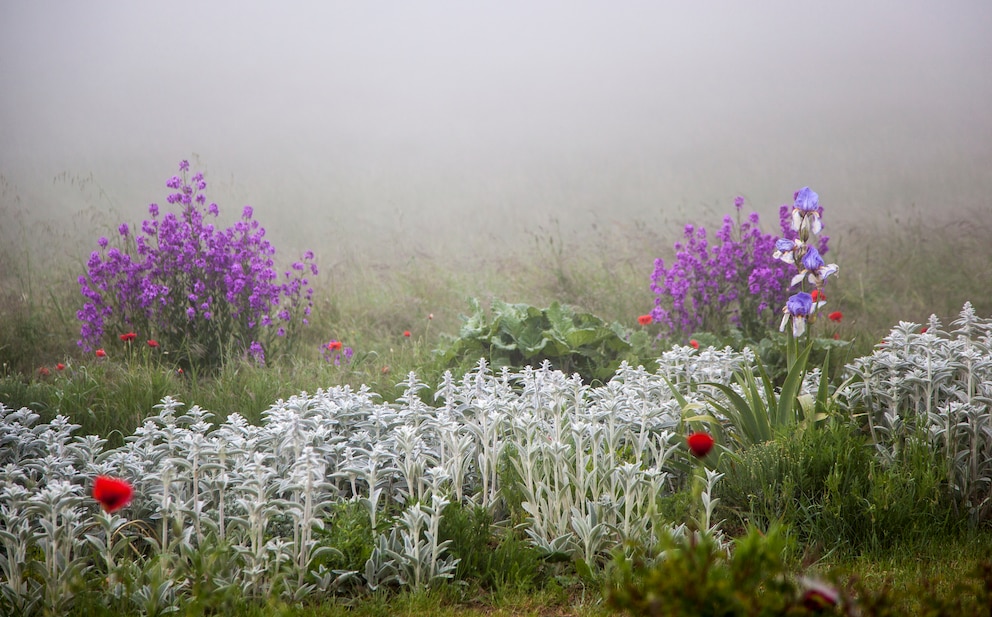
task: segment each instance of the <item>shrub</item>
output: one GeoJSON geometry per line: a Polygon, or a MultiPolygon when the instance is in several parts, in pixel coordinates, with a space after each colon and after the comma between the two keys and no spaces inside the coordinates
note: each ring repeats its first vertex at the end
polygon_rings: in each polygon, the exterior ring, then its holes
{"type": "Polygon", "coordinates": [[[955,525],[948,498],[943,491],[943,475],[939,461],[924,443],[910,444],[901,459],[884,463],[876,459],[871,445],[858,430],[845,422],[837,422],[817,431],[805,431],[800,438],[788,437],[750,447],[734,459],[725,459],[725,478],[719,485],[718,493],[724,508],[722,515],[740,517],[740,523],[765,528],[776,523],[788,524],[804,542],[832,547],[845,545],[855,550],[870,548],[887,548],[902,540],[925,538],[952,530],[955,525]]]}
{"type": "Polygon", "coordinates": [[[88,351],[100,347],[105,337],[140,332],[140,340],[153,340],[187,364],[214,368],[232,354],[246,354],[261,364],[278,338],[290,345],[298,328],[307,324],[313,291],[306,276],[318,274],[311,250],[280,277],[275,265],[276,250],[265,238],[265,230],[253,216],[252,207],[246,206],[238,223],[222,231],[207,221],[220,215],[216,203],[206,204],[205,183],[202,172],[188,178],[189,164],[180,162],[180,175],[169,179],[167,203],[177,206],[180,212],[161,215],[158,204],[148,206],[151,217],[134,230],[125,222],[118,227],[120,248],[102,236],[87,263],[87,273],[77,279],[86,302],[76,315],[82,322],[79,345],[88,351]]]}
{"type": "MultiPolygon", "coordinates": [[[[652,318],[668,329],[671,336],[686,339],[696,331],[724,333],[733,328],[741,329],[748,340],[760,340],[788,296],[790,271],[786,264],[774,257],[776,237],[761,232],[758,214],[753,212],[742,222],[741,217],[743,197],[735,199],[737,219],[725,215],[721,228],[715,235],[718,245],[711,246],[704,227],[688,224],[684,231],[684,241],[675,244],[675,260],[668,269],[663,259],[657,259],[651,279],[651,289],[656,295],[652,318]]],[[[782,238],[794,240],[799,233],[791,227],[791,207],[784,205],[779,210],[782,238]]],[[[829,237],[821,236],[817,247],[820,254],[827,253],[829,237]]]]}
{"type": "Polygon", "coordinates": [[[679,538],[669,536],[662,539],[663,557],[649,566],[618,557],[618,575],[607,595],[610,607],[635,615],[654,616],[743,615],[788,615],[841,614],[841,594],[831,586],[792,575],[785,560],[789,540],[781,528],[772,528],[766,534],[754,529],[735,542],[729,554],[710,534],[686,534],[679,538]]]}

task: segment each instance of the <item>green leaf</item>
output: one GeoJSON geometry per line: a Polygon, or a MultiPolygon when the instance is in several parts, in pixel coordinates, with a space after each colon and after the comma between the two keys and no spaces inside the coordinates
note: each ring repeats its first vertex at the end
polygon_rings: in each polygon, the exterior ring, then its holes
{"type": "MultiPolygon", "coordinates": [[[[730,387],[723,384],[709,383],[707,385],[717,388],[725,395],[730,403],[729,407],[722,405],[719,400],[711,395],[707,395],[707,399],[710,404],[728,418],[732,424],[738,429],[738,439],[745,445],[763,443],[773,438],[770,421],[763,402],[758,398],[750,401],[745,399],[730,387]]],[[[754,395],[750,393],[749,398],[753,399],[754,395]]],[[[752,392],[757,392],[755,385],[752,392]]],[[[753,381],[753,373],[751,379],[753,381]]]]}
{"type": "Polygon", "coordinates": [[[820,379],[817,392],[815,409],[817,414],[823,414],[825,417],[830,411],[831,404],[830,403],[829,387],[830,375],[829,365],[830,357],[830,348],[828,348],[821,368],[820,379]]]}
{"type": "Polygon", "coordinates": [[[779,428],[784,428],[793,423],[797,419],[794,411],[798,404],[797,397],[806,373],[806,366],[812,345],[807,345],[790,369],[783,384],[781,392],[779,396],[777,414],[779,421],[779,428]]]}
{"type": "Polygon", "coordinates": [[[564,341],[570,349],[576,349],[598,343],[604,338],[604,333],[600,330],[590,328],[586,329],[574,329],[567,333],[564,341]]]}

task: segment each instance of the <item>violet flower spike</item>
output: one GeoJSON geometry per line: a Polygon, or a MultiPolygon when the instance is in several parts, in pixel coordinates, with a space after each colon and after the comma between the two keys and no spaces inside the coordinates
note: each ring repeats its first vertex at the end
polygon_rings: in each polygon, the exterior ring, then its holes
{"type": "Polygon", "coordinates": [[[798,292],[789,298],[783,310],[784,315],[780,327],[780,331],[784,331],[787,323],[791,317],[792,325],[793,336],[798,338],[805,333],[807,319],[815,309],[812,297],[809,293],[803,292],[798,292]]]}

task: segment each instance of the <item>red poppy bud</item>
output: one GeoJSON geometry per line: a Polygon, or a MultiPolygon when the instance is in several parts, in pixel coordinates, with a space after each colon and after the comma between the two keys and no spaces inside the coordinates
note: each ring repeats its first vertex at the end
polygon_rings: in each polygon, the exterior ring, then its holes
{"type": "Polygon", "coordinates": [[[715,444],[713,437],[707,433],[703,432],[691,433],[687,438],[687,443],[690,451],[696,458],[704,458],[711,450],[715,444]]]}
{"type": "Polygon", "coordinates": [[[815,613],[819,613],[837,605],[840,599],[837,591],[831,587],[818,581],[804,579],[802,581],[807,588],[802,597],[802,603],[804,608],[815,613]]]}
{"type": "Polygon", "coordinates": [[[133,497],[133,490],[130,484],[123,480],[107,476],[98,476],[95,480],[93,490],[93,498],[100,503],[104,510],[108,512],[114,512],[128,505],[133,497]]]}
{"type": "Polygon", "coordinates": [[[65,364],[61,363],[57,363],[56,365],[56,369],[60,371],[64,370],[65,368],[65,364]]]}
{"type": "Polygon", "coordinates": [[[695,349],[699,349],[699,345],[700,346],[698,341],[694,339],[689,340],[689,345],[695,349]]]}
{"type": "Polygon", "coordinates": [[[408,329],[403,332],[403,336],[408,338],[411,337],[411,333],[408,329]]]}

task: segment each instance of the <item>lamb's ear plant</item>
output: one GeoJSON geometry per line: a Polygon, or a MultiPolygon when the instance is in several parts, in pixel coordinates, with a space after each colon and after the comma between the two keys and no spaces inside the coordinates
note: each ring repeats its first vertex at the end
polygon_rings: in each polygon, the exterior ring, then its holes
{"type": "Polygon", "coordinates": [[[230,544],[211,534],[205,542],[195,547],[190,544],[182,545],[173,578],[185,581],[183,592],[190,599],[186,609],[188,614],[214,614],[229,613],[246,606],[246,596],[238,584],[238,573],[239,561],[236,553],[230,544]]]}
{"type": "Polygon", "coordinates": [[[26,513],[28,491],[17,484],[11,484],[0,489],[0,569],[0,607],[5,614],[18,615],[31,615],[37,611],[42,600],[43,586],[38,577],[31,575],[33,561],[28,559],[28,553],[34,551],[34,532],[32,522],[33,518],[26,513]]]}
{"type": "Polygon", "coordinates": [[[105,579],[109,592],[114,595],[120,595],[122,586],[122,573],[123,559],[127,557],[131,545],[132,537],[128,535],[127,528],[130,524],[127,519],[115,513],[101,511],[94,518],[94,528],[85,533],[84,537],[96,552],[98,556],[96,569],[105,579]]]}
{"type": "MultiPolygon", "coordinates": [[[[425,402],[423,382],[409,374],[395,403],[379,404],[370,391],[337,388],[275,402],[256,427],[234,413],[215,426],[208,411],[166,397],[121,447],[108,449],[104,439],[71,436],[76,427],[63,418],[39,426],[37,414],[0,408],[0,435],[11,447],[0,450],[0,512],[4,517],[4,548],[28,537],[23,560],[3,561],[5,606],[28,606],[34,597],[63,609],[74,603],[76,582],[100,578],[107,605],[120,608],[125,603],[151,614],[199,603],[190,596],[194,587],[206,593],[205,572],[219,600],[210,610],[269,597],[292,601],[307,595],[434,587],[456,575],[459,561],[441,527],[448,501],[477,505],[500,521],[500,547],[486,568],[517,568],[515,572],[483,574],[489,580],[534,580],[545,567],[567,575],[579,567],[590,579],[599,577],[611,546],[652,537],[657,529],[658,499],[682,483],[674,457],[679,410],[659,375],[623,364],[612,382],[594,388],[545,364],[516,373],[482,364],[457,381],[448,377],[437,391],[436,407],[425,402]],[[73,525],[51,525],[47,535],[27,507],[62,486],[79,501],[87,479],[104,474],[121,476],[133,483],[134,498],[126,513],[95,517],[79,503],[68,509],[73,525]],[[353,542],[331,547],[338,508],[348,507],[363,523],[353,542]]],[[[710,353],[695,375],[731,374],[726,365],[741,362],[737,354],[710,353]]]]}
{"type": "Polygon", "coordinates": [[[62,480],[54,480],[27,499],[26,513],[38,521],[38,529],[33,533],[32,544],[41,552],[42,560],[30,562],[35,566],[34,573],[42,582],[42,603],[46,611],[55,614],[64,613],[71,606],[73,598],[90,566],[89,561],[81,551],[83,507],[82,487],[62,480]]]}
{"type": "Polygon", "coordinates": [[[440,521],[444,509],[448,504],[447,500],[435,495],[430,506],[416,504],[407,509],[400,518],[399,533],[391,538],[391,547],[387,550],[387,554],[394,564],[398,581],[414,590],[421,591],[452,578],[457,566],[457,560],[446,554],[451,541],[441,539],[439,531],[440,521]]]}
{"type": "Polygon", "coordinates": [[[975,524],[987,520],[992,509],[992,428],[989,421],[992,407],[992,319],[979,317],[967,302],[950,332],[946,331],[934,315],[924,327],[912,322],[902,322],[890,332],[872,355],[857,359],[847,367],[852,377],[842,392],[855,420],[865,424],[880,455],[887,461],[901,460],[910,443],[922,440],[941,455],[948,483],[948,489],[956,508],[975,524]]]}

